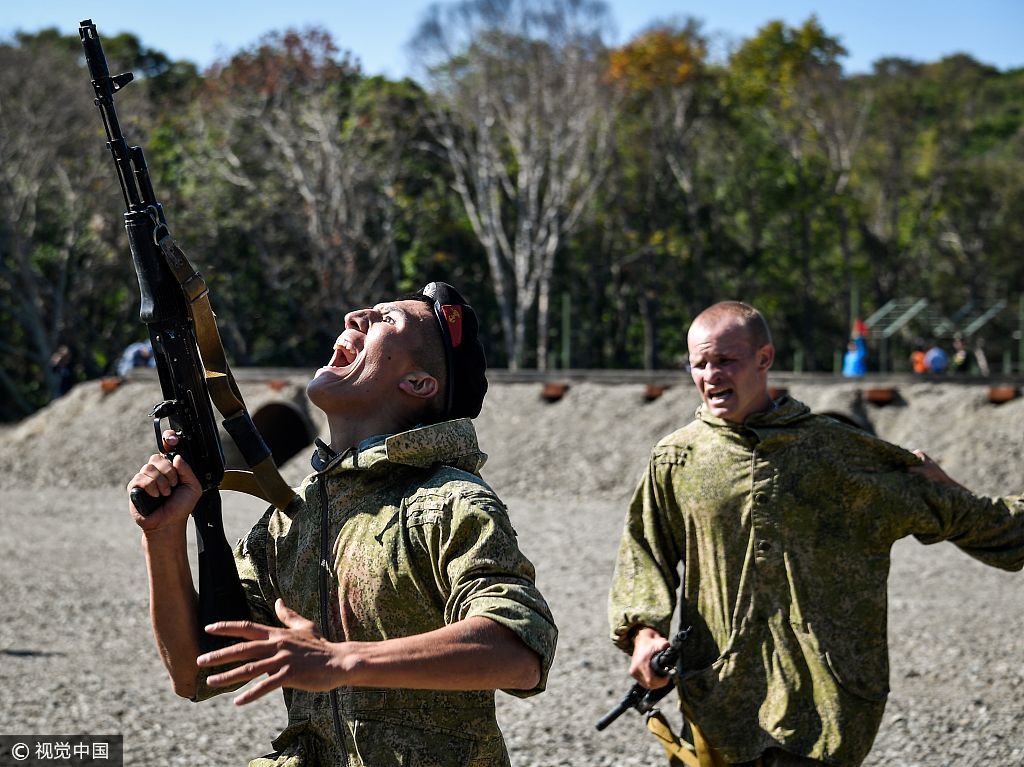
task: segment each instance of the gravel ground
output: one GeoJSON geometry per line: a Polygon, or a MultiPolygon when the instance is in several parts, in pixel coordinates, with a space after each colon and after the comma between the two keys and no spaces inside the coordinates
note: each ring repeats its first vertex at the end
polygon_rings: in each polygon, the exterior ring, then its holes
{"type": "MultiPolygon", "coordinates": [[[[196,706],[173,696],[149,636],[145,579],[138,534],[128,519],[120,486],[151,450],[152,431],[143,414],[158,397],[155,384],[132,382],[107,395],[92,381],[14,428],[4,429],[0,457],[0,587],[8,597],[7,615],[0,625],[0,734],[123,733],[128,765],[245,765],[247,757],[266,752],[285,715],[278,695],[239,709],[225,696],[196,706]]],[[[525,701],[499,694],[499,716],[515,765],[656,765],[665,761],[639,716],[629,712],[602,734],[593,725],[627,690],[626,659],[608,643],[604,604],[626,499],[653,441],[688,420],[697,399],[683,386],[671,388],[661,399],[645,405],[641,386],[578,384],[556,405],[540,401],[537,384],[494,385],[478,424],[483,448],[493,455],[484,474],[507,501],[525,553],[538,565],[538,579],[562,631],[547,693],[525,701]]],[[[909,767],[1024,766],[1024,597],[1019,576],[987,568],[945,543],[928,548],[908,539],[894,547],[890,595],[892,691],[884,723],[868,765],[909,767]]],[[[856,385],[792,386],[790,392],[817,408],[859,414],[883,437],[933,453],[955,477],[979,492],[1019,491],[1024,399],[996,407],[985,402],[985,387],[924,385],[901,387],[901,403],[883,408],[862,405],[856,385]]],[[[225,493],[225,514],[229,535],[241,535],[262,509],[261,502],[225,493]]],[[[255,386],[245,394],[252,410],[271,395],[255,386]]],[[[302,394],[300,381],[273,394],[294,400],[302,394]]],[[[284,468],[289,476],[302,475],[304,459],[298,457],[284,468]]]]}

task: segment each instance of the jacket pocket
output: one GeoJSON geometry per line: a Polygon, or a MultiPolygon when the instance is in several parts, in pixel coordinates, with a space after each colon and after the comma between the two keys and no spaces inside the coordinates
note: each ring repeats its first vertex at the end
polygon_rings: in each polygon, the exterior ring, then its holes
{"type": "Polygon", "coordinates": [[[473,755],[475,745],[474,739],[463,734],[438,728],[420,728],[390,717],[369,715],[356,718],[354,725],[354,746],[361,763],[375,767],[467,767],[473,755]]]}
{"type": "Polygon", "coordinates": [[[877,646],[869,641],[862,641],[860,649],[844,652],[842,643],[834,640],[826,632],[819,633],[820,627],[809,623],[802,625],[791,621],[791,628],[803,648],[809,663],[816,658],[820,669],[816,673],[830,675],[841,690],[857,698],[874,703],[885,701],[889,693],[887,652],[884,644],[877,646]]]}
{"type": "Polygon", "coordinates": [[[248,767],[307,767],[308,761],[303,741],[308,729],[308,720],[304,719],[295,722],[283,730],[271,743],[276,752],[249,760],[248,767]]]}
{"type": "Polygon", "coordinates": [[[865,662],[857,664],[850,664],[840,661],[838,657],[829,651],[825,651],[823,655],[828,667],[839,686],[852,695],[873,702],[884,702],[889,694],[888,673],[887,663],[880,668],[872,668],[878,665],[865,662]]]}

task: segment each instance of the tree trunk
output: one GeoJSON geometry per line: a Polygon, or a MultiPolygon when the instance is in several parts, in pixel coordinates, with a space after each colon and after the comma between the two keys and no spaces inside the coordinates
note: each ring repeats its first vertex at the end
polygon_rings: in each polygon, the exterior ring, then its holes
{"type": "Polygon", "coordinates": [[[536,366],[539,371],[548,371],[549,338],[548,340],[550,312],[550,279],[541,280],[538,291],[537,312],[537,335],[536,348],[537,362],[536,366]]]}
{"type": "Polygon", "coordinates": [[[655,370],[658,366],[657,321],[657,313],[658,303],[656,290],[647,288],[642,291],[639,298],[639,307],[643,323],[644,343],[643,358],[645,370],[655,370]]]}

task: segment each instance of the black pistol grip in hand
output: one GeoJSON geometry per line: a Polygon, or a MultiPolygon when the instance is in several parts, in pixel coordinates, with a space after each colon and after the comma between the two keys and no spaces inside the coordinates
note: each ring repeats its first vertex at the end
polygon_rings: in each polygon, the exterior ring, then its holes
{"type": "Polygon", "coordinates": [[[135,508],[143,517],[147,517],[159,509],[163,503],[163,496],[154,497],[150,495],[141,488],[135,487],[130,492],[130,500],[135,508]]]}
{"type": "MultiPolygon", "coordinates": [[[[597,723],[596,729],[603,730],[630,708],[645,714],[653,710],[656,703],[668,695],[675,688],[672,683],[653,690],[649,690],[636,682],[625,697],[597,723]]],[[[649,662],[651,670],[658,676],[667,677],[675,677],[683,645],[693,627],[688,627],[677,632],[668,646],[653,655],[649,662]]]]}

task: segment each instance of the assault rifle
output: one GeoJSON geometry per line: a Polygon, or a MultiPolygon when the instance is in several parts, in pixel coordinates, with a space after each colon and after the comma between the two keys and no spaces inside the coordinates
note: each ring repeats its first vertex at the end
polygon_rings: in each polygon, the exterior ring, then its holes
{"type": "MultiPolygon", "coordinates": [[[[141,294],[140,320],[149,328],[163,399],[150,411],[159,452],[163,453],[162,428],[165,419],[177,434],[179,452],[194,471],[204,491],[193,512],[198,544],[198,617],[201,627],[219,620],[244,620],[251,617],[223,526],[220,489],[233,489],[259,496],[283,508],[294,496],[277,472],[269,450],[250,419],[227,365],[204,281],[172,239],[161,204],[157,201],[142,149],[128,144],[117,119],[112,97],[134,79],[131,72],[110,76],[96,26],[88,19],[80,22],[80,34],[92,83],[125,204],[125,225],[141,294]],[[227,471],[210,397],[225,417],[223,422],[253,473],[227,471]]],[[[162,505],[162,498],[154,498],[136,487],[130,497],[138,512],[146,517],[162,505]]],[[[204,632],[199,641],[204,652],[238,640],[209,636],[204,632]]]]}
{"type": "MultiPolygon", "coordinates": [[[[606,728],[627,710],[633,708],[641,713],[646,714],[652,711],[657,703],[665,697],[675,688],[671,683],[662,687],[651,690],[636,682],[623,699],[597,723],[596,729],[600,731],[606,728]]],[[[668,647],[652,656],[650,666],[656,675],[664,677],[674,677],[683,644],[691,630],[691,626],[676,633],[668,647]]]]}

